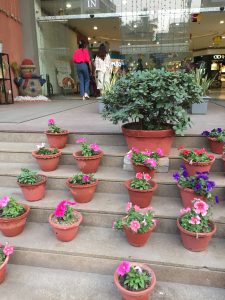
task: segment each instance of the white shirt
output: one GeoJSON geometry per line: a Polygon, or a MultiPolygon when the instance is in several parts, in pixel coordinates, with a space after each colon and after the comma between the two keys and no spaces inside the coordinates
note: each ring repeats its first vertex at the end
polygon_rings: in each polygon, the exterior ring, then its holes
{"type": "Polygon", "coordinates": [[[97,56],[96,55],[95,61],[95,65],[96,71],[99,71],[104,73],[108,72],[111,73],[112,69],[111,59],[109,54],[106,54],[106,56],[104,60],[97,56]]]}

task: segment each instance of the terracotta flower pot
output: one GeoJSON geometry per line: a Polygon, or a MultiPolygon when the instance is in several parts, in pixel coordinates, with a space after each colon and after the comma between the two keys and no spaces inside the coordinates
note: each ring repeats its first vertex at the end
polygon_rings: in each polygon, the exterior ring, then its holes
{"type": "Polygon", "coordinates": [[[64,148],[67,142],[68,138],[69,132],[68,130],[64,130],[63,132],[59,133],[54,133],[46,131],[45,133],[47,137],[48,141],[48,145],[49,144],[51,148],[56,148],[60,149],[64,148]]]}
{"type": "Polygon", "coordinates": [[[208,139],[210,146],[211,152],[219,154],[222,154],[223,152],[224,143],[223,142],[219,142],[214,138],[208,137],[208,139]]]}
{"type": "Polygon", "coordinates": [[[133,170],[134,168],[135,173],[140,173],[138,172],[145,173],[146,173],[150,175],[152,179],[154,177],[156,170],[152,170],[145,166],[141,164],[134,164],[132,161],[133,170]]]}
{"type": "Polygon", "coordinates": [[[76,237],[79,227],[83,219],[82,213],[75,211],[76,214],[79,215],[79,219],[76,223],[69,225],[63,225],[57,224],[52,221],[53,216],[53,212],[49,217],[49,222],[52,227],[54,232],[57,239],[64,242],[68,242],[72,240],[76,237]]]}
{"type": "Polygon", "coordinates": [[[225,155],[223,155],[222,157],[224,168],[224,172],[225,170],[225,155]]]}
{"type": "Polygon", "coordinates": [[[188,207],[192,208],[193,206],[193,202],[194,198],[200,199],[204,201],[206,200],[206,197],[201,195],[196,194],[194,190],[188,188],[184,188],[178,184],[179,185],[177,185],[180,191],[181,198],[183,205],[183,207],[187,208],[188,207]]]}
{"type": "Polygon", "coordinates": [[[58,166],[60,156],[62,155],[62,151],[59,150],[59,152],[55,154],[47,155],[39,155],[38,156],[37,151],[33,151],[32,154],[33,157],[35,157],[39,166],[42,171],[48,172],[56,170],[58,166]]]}
{"type": "Polygon", "coordinates": [[[158,186],[156,182],[152,181],[150,181],[151,185],[153,186],[152,189],[147,190],[143,190],[135,189],[131,188],[130,185],[132,180],[128,180],[124,182],[124,184],[128,191],[130,200],[131,201],[133,205],[137,205],[141,208],[145,208],[149,206],[151,203],[153,195],[156,190],[158,186]]]}
{"type": "Polygon", "coordinates": [[[28,205],[22,204],[25,209],[26,209],[25,213],[17,217],[13,218],[5,218],[1,217],[0,220],[0,230],[1,230],[3,235],[6,236],[11,237],[16,236],[23,232],[26,221],[30,210],[30,208],[28,205]]]}
{"type": "Polygon", "coordinates": [[[192,176],[196,174],[196,172],[209,172],[212,166],[215,161],[215,157],[209,162],[193,162],[191,165],[188,160],[182,157],[182,159],[184,163],[186,168],[189,175],[190,176],[192,176]]]}
{"type": "Polygon", "coordinates": [[[2,262],[4,263],[0,265],[0,284],[4,281],[6,272],[7,265],[9,260],[9,256],[7,256],[4,262],[2,262]]]}
{"type": "Polygon", "coordinates": [[[137,148],[141,151],[148,150],[155,151],[158,149],[156,148],[161,148],[163,152],[164,156],[165,156],[169,155],[173,140],[174,136],[175,135],[173,130],[171,129],[159,130],[136,130],[131,128],[135,128],[135,123],[127,123],[129,124],[124,124],[122,127],[122,131],[124,135],[129,149],[133,147],[137,148]]]}
{"type": "Polygon", "coordinates": [[[198,233],[189,231],[183,228],[180,224],[180,216],[177,220],[177,224],[178,228],[180,231],[182,242],[184,247],[189,250],[194,252],[198,252],[203,251],[206,249],[207,249],[209,242],[214,234],[215,234],[217,227],[216,229],[216,225],[214,222],[210,221],[209,222],[212,228],[212,231],[207,233],[198,233]]]}
{"type": "Polygon", "coordinates": [[[39,175],[43,178],[42,179],[40,182],[33,184],[25,184],[19,183],[17,180],[17,183],[20,187],[22,191],[24,198],[28,201],[37,201],[42,199],[45,195],[45,191],[46,187],[47,177],[43,175],[39,175]]]}
{"type": "Polygon", "coordinates": [[[104,154],[102,151],[99,154],[91,156],[82,156],[81,153],[83,151],[78,151],[74,153],[73,152],[73,156],[76,161],[78,167],[80,171],[86,174],[92,173],[96,173],[98,169],[100,162],[104,154]]]}
{"type": "Polygon", "coordinates": [[[128,241],[130,245],[137,247],[139,247],[144,246],[147,242],[150,236],[154,230],[156,226],[156,224],[154,224],[147,232],[141,233],[136,233],[132,231],[129,227],[125,226],[124,225],[123,229],[126,235],[128,241]]]}
{"type": "Polygon", "coordinates": [[[132,265],[139,266],[143,269],[147,271],[151,276],[151,282],[150,286],[146,289],[141,291],[131,291],[127,290],[120,284],[119,280],[119,276],[115,270],[114,277],[114,281],[124,300],[149,300],[154,288],[156,284],[156,277],[154,272],[148,265],[139,263],[132,263],[132,265]]]}
{"type": "Polygon", "coordinates": [[[91,201],[94,195],[98,182],[98,180],[90,184],[81,185],[77,184],[71,184],[69,181],[72,179],[70,178],[68,179],[67,179],[66,183],[70,190],[73,196],[75,201],[79,203],[86,203],[91,201]]]}

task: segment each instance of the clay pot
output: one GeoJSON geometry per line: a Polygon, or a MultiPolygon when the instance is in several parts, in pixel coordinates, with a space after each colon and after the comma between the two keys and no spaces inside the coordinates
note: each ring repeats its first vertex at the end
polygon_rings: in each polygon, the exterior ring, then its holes
{"type": "Polygon", "coordinates": [[[154,224],[147,232],[141,233],[136,233],[132,231],[129,227],[125,226],[124,225],[123,229],[126,235],[128,241],[130,245],[137,247],[139,247],[144,246],[147,242],[150,236],[154,230],[156,226],[156,224],[154,224]]]}
{"type": "Polygon", "coordinates": [[[145,208],[149,206],[151,203],[153,195],[156,190],[158,186],[156,182],[152,181],[150,181],[151,185],[153,186],[152,189],[146,190],[142,190],[131,188],[131,186],[130,185],[132,180],[128,180],[124,182],[124,184],[128,191],[130,200],[131,201],[133,205],[137,205],[141,208],[145,208]]]}
{"type": "Polygon", "coordinates": [[[25,184],[19,183],[17,180],[17,183],[20,187],[22,191],[24,198],[28,201],[37,201],[42,199],[45,195],[45,191],[46,187],[47,177],[43,175],[39,175],[42,177],[42,181],[39,182],[34,184],[25,184]]]}
{"type": "Polygon", "coordinates": [[[225,155],[223,155],[222,157],[224,168],[224,172],[225,170],[225,155]]]}
{"type": "Polygon", "coordinates": [[[67,142],[68,138],[69,132],[68,130],[64,130],[63,132],[58,133],[54,133],[46,131],[45,133],[47,137],[48,141],[48,145],[49,144],[51,148],[56,148],[60,149],[64,148],[67,142]]]}
{"type": "Polygon", "coordinates": [[[138,172],[145,173],[146,173],[150,175],[152,179],[154,177],[156,170],[152,170],[145,166],[141,164],[134,164],[132,161],[133,170],[134,168],[135,173],[140,173],[138,172]]]}
{"type": "Polygon", "coordinates": [[[219,154],[223,154],[223,152],[224,142],[219,142],[214,138],[208,137],[208,139],[210,146],[211,152],[219,154]]]}
{"type": "Polygon", "coordinates": [[[9,256],[7,256],[4,262],[2,262],[4,263],[0,265],[0,284],[4,281],[6,272],[7,265],[9,260],[9,256]]]}
{"type": "Polygon", "coordinates": [[[180,216],[177,220],[177,224],[178,228],[180,231],[182,242],[184,247],[189,250],[194,252],[198,252],[203,251],[206,249],[207,249],[209,242],[214,234],[215,234],[217,227],[216,229],[216,225],[214,222],[210,221],[209,222],[212,228],[212,231],[207,233],[198,233],[189,231],[183,228],[180,224],[180,216]]]}
{"type": "Polygon", "coordinates": [[[68,179],[67,179],[66,183],[70,190],[73,196],[75,201],[79,203],[86,203],[91,201],[94,195],[98,182],[98,180],[90,184],[81,185],[77,184],[71,184],[69,181],[72,179],[70,178],[68,179]]]}
{"type": "Polygon", "coordinates": [[[60,156],[62,155],[62,151],[59,150],[59,152],[55,154],[49,155],[39,155],[38,156],[37,151],[33,151],[32,154],[33,157],[35,157],[39,166],[42,171],[48,172],[56,170],[58,166],[60,156]]]}
{"type": "Polygon", "coordinates": [[[49,217],[49,222],[52,227],[54,232],[57,239],[64,242],[68,242],[72,240],[76,237],[79,227],[79,226],[83,220],[83,217],[81,213],[76,211],[73,212],[79,215],[79,219],[76,223],[69,225],[63,225],[57,224],[52,221],[53,216],[53,212],[49,217]]]}
{"type": "Polygon", "coordinates": [[[193,201],[195,198],[200,199],[204,201],[206,201],[206,197],[201,195],[196,194],[194,190],[188,188],[184,188],[178,184],[179,185],[177,185],[180,191],[181,198],[183,205],[183,207],[187,208],[188,207],[192,208],[194,203],[193,202],[193,201]]]}
{"type": "Polygon", "coordinates": [[[142,151],[148,150],[155,151],[158,149],[156,148],[161,148],[165,157],[169,155],[173,140],[174,136],[175,135],[173,130],[171,129],[159,130],[139,130],[131,129],[132,128],[137,128],[138,124],[132,123],[127,123],[122,126],[122,131],[124,135],[129,149],[133,148],[134,147],[142,151]]]}
{"type": "Polygon", "coordinates": [[[73,156],[76,161],[78,167],[80,171],[86,174],[95,173],[97,172],[100,162],[104,154],[102,151],[99,154],[91,156],[82,156],[81,153],[83,151],[78,151],[74,153],[73,152],[73,156]]]}
{"type": "Polygon", "coordinates": [[[115,270],[114,277],[114,281],[123,299],[124,300],[149,300],[154,288],[156,284],[156,277],[154,272],[148,265],[139,263],[132,263],[132,265],[139,266],[143,269],[147,271],[151,275],[152,281],[151,279],[151,284],[147,289],[140,291],[131,291],[127,290],[120,284],[117,272],[115,270]]]}
{"type": "Polygon", "coordinates": [[[1,217],[0,220],[0,230],[1,230],[3,235],[6,236],[11,237],[16,236],[23,232],[26,221],[30,210],[30,208],[28,205],[24,204],[22,204],[25,209],[26,209],[25,213],[17,217],[13,218],[5,218],[1,217]]]}
{"type": "Polygon", "coordinates": [[[187,170],[189,176],[192,176],[196,174],[196,172],[209,172],[212,166],[215,161],[215,157],[209,162],[193,162],[191,165],[188,160],[182,157],[182,159],[184,163],[187,170]]]}

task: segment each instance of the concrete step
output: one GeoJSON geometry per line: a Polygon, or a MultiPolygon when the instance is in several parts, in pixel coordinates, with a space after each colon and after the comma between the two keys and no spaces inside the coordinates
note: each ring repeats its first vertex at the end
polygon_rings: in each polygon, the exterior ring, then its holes
{"type": "MultiPolygon", "coordinates": [[[[76,209],[84,214],[84,220],[83,224],[87,226],[94,226],[111,228],[114,221],[121,217],[123,215],[125,215],[125,210],[126,204],[129,200],[128,194],[95,193],[93,200],[91,202],[84,204],[77,204],[76,209]]],[[[74,201],[69,190],[47,190],[46,193],[45,198],[40,201],[34,202],[28,202],[24,199],[20,189],[18,188],[0,188],[0,195],[14,195],[19,201],[30,205],[32,209],[29,217],[29,221],[43,223],[48,222],[48,218],[50,214],[55,208],[58,203],[63,199],[67,199],[71,201],[74,201]]],[[[180,198],[153,196],[152,205],[159,221],[155,232],[172,233],[178,233],[176,222],[176,219],[182,206],[180,198]]],[[[220,204],[214,206],[213,213],[213,219],[217,225],[217,230],[216,237],[225,237],[225,201],[220,201],[220,204]]]]}
{"type": "MultiPolygon", "coordinates": [[[[17,265],[9,264],[7,271],[7,277],[4,283],[0,286],[1,300],[19,300],[18,296],[21,295],[21,299],[26,300],[40,300],[40,296],[42,300],[89,300],[116,300],[121,299],[118,291],[113,281],[113,275],[104,275],[92,273],[64,270],[17,265]]],[[[209,300],[223,300],[225,290],[220,288],[214,288],[203,286],[191,285],[168,282],[157,281],[151,300],[172,300],[176,299],[183,300],[191,300],[194,298],[201,300],[211,299],[209,300]]]]}

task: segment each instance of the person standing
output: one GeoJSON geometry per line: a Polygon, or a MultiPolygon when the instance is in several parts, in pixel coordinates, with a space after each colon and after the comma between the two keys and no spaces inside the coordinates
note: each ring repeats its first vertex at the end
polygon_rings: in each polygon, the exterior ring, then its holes
{"type": "Polygon", "coordinates": [[[73,57],[73,61],[76,65],[78,78],[79,78],[80,90],[80,94],[83,100],[88,99],[89,99],[89,90],[90,78],[89,74],[88,65],[89,64],[90,71],[92,72],[92,67],[88,50],[86,49],[86,45],[84,41],[82,40],[80,41],[79,42],[79,48],[74,52],[73,57]]]}
{"type": "Polygon", "coordinates": [[[101,94],[105,84],[110,83],[112,68],[111,59],[106,47],[103,43],[99,47],[99,49],[95,59],[95,66],[97,81],[97,89],[100,90],[100,94],[101,94]]]}

